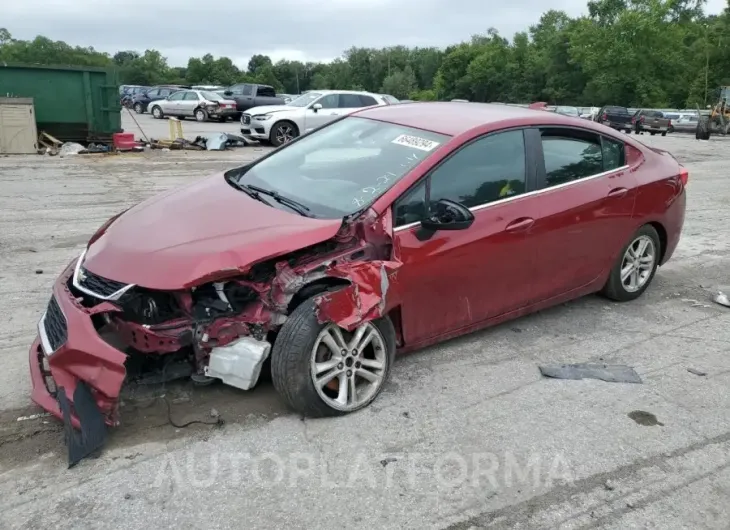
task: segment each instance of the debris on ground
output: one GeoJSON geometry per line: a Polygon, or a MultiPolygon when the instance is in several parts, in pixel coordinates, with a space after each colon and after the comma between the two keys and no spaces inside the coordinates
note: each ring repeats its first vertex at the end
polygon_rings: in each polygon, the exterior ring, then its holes
{"type": "Polygon", "coordinates": [[[611,491],[615,490],[616,486],[613,481],[612,482],[609,478],[608,480],[606,480],[604,484],[604,488],[609,491],[611,491]]]}
{"type": "Polygon", "coordinates": [[[39,150],[38,151],[39,154],[47,154],[51,156],[58,155],[61,145],[64,143],[49,134],[45,132],[40,132],[38,139],[39,150]]]}
{"type": "Polygon", "coordinates": [[[193,143],[199,145],[207,150],[223,150],[236,147],[243,147],[247,145],[247,141],[243,137],[227,133],[209,133],[211,134],[197,136],[193,143]]]}
{"type": "Polygon", "coordinates": [[[634,369],[625,365],[611,365],[600,363],[581,363],[577,364],[563,364],[541,365],[539,369],[542,375],[546,377],[560,379],[579,380],[587,378],[601,380],[606,382],[629,383],[641,384],[643,381],[634,369]]]}
{"type": "Polygon", "coordinates": [[[60,157],[63,157],[72,155],[76,155],[80,153],[85,150],[84,146],[78,143],[74,142],[66,142],[61,145],[59,152],[60,157]]]}
{"type": "Polygon", "coordinates": [[[688,372],[698,376],[702,377],[707,375],[707,373],[693,368],[687,368],[687,370],[688,372]]]}
{"type": "Polygon", "coordinates": [[[712,298],[713,301],[718,304],[726,307],[730,307],[730,299],[726,293],[722,290],[718,290],[712,298]]]}

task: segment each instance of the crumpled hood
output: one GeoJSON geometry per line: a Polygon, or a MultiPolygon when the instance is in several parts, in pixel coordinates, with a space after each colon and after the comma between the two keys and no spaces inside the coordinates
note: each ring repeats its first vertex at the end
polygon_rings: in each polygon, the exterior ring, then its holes
{"type": "Polygon", "coordinates": [[[252,116],[256,115],[260,115],[272,113],[276,113],[284,111],[295,111],[299,109],[298,107],[294,107],[283,105],[272,105],[268,106],[264,106],[254,107],[243,112],[252,116]]]}
{"type": "Polygon", "coordinates": [[[89,246],[84,266],[93,273],[119,282],[132,283],[152,289],[171,290],[186,288],[199,283],[201,279],[229,270],[232,275],[256,262],[291,252],[329,239],[335,235],[341,226],[342,220],[320,220],[305,217],[266,205],[231,187],[220,173],[185,187],[158,195],[128,210],[113,222],[104,234],[89,246]]]}

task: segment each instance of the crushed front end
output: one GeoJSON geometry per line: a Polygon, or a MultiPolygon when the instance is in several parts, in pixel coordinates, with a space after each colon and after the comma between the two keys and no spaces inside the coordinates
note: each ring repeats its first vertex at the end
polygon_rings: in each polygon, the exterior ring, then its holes
{"type": "Polygon", "coordinates": [[[382,317],[392,304],[386,304],[387,276],[400,264],[390,261],[392,253],[389,224],[366,215],[360,223],[344,223],[334,238],[233,270],[227,269],[208,274],[176,290],[155,290],[104,278],[85,267],[85,252],[70,264],[54,284],[52,296],[38,326],[39,333],[30,350],[33,401],[66,423],[70,465],[103,445],[105,427],[119,425],[118,401],[124,384],[142,380],[159,382],[188,377],[202,384],[218,379],[229,385],[246,390],[256,385],[277,333],[296,304],[303,298],[341,288],[340,293],[323,296],[318,305],[320,319],[337,321],[346,329],[361,321],[382,317]]]}

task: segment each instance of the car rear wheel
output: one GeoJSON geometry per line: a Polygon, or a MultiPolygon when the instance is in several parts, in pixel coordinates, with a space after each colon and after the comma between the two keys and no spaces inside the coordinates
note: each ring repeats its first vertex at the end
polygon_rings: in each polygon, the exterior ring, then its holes
{"type": "Polygon", "coordinates": [[[151,110],[151,112],[154,118],[159,119],[163,119],[164,115],[160,107],[158,106],[154,106],[151,110]]]}
{"type": "Polygon", "coordinates": [[[623,248],[619,257],[612,269],[607,282],[602,291],[605,296],[613,300],[622,302],[634,300],[643,294],[653,279],[661,257],[661,244],[656,229],[650,225],[643,225],[632,237],[628,244],[623,248]]]}
{"type": "Polygon", "coordinates": [[[208,120],[208,114],[204,109],[200,109],[200,108],[195,110],[194,116],[198,122],[204,122],[208,120]]]}
{"type": "Polygon", "coordinates": [[[142,114],[144,111],[143,107],[141,103],[136,103],[134,106],[135,113],[142,114]]]}
{"type": "Polygon", "coordinates": [[[317,319],[314,298],[309,298],[293,311],[278,333],[271,356],[271,372],[274,386],[292,408],[309,417],[337,416],[360,410],[372,402],[381,392],[389,375],[395,355],[395,332],[391,320],[384,318],[364,323],[350,333],[333,323],[320,324],[317,319]]]}
{"type": "Polygon", "coordinates": [[[282,121],[274,125],[270,133],[270,141],[273,146],[276,147],[293,140],[299,136],[299,130],[295,124],[287,121],[282,121]]]}

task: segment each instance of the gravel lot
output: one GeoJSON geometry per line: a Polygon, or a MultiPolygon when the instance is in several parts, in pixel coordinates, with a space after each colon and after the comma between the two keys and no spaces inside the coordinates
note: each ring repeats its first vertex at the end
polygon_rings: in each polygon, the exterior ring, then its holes
{"type": "MultiPolygon", "coordinates": [[[[55,275],[81,250],[91,233],[109,216],[155,193],[262,155],[265,149],[249,147],[229,152],[154,152],[121,156],[0,157],[0,259],[0,354],[5,364],[0,374],[0,526],[11,528],[176,528],[457,528],[726,528],[730,516],[730,310],[708,300],[716,285],[730,284],[730,225],[727,221],[730,187],[727,172],[730,142],[719,139],[698,143],[691,136],[644,137],[644,141],[672,151],[690,170],[688,210],[683,238],[673,260],[659,271],[651,289],[635,303],[616,305],[597,297],[589,297],[404,357],[397,363],[385,393],[368,409],[345,418],[304,421],[282,407],[268,382],[248,394],[219,386],[199,389],[183,384],[129,397],[123,405],[123,426],[114,432],[103,455],[67,471],[61,430],[54,420],[17,418],[38,412],[28,402],[27,351],[55,275]],[[579,362],[598,359],[633,365],[645,380],[643,385],[542,379],[536,364],[549,361],[579,362]],[[146,398],[164,392],[171,401],[173,421],[209,420],[212,407],[228,422],[221,429],[200,425],[177,429],[169,424],[164,401],[146,398]]],[[[238,132],[238,123],[183,124],[188,138],[202,131],[238,132]]],[[[167,122],[137,117],[148,136],[167,136],[167,122]]],[[[125,129],[134,128],[125,115],[125,129]]]]}

